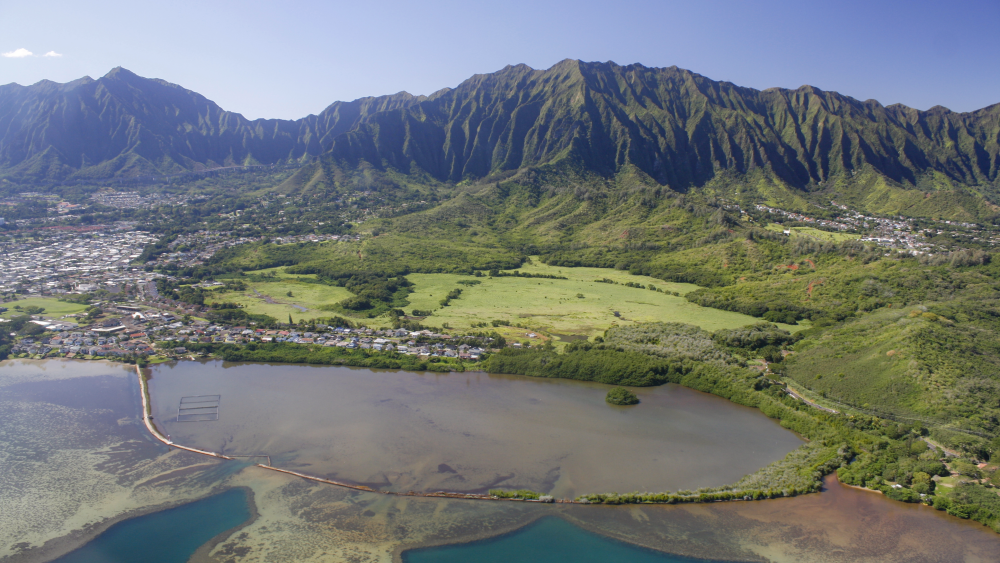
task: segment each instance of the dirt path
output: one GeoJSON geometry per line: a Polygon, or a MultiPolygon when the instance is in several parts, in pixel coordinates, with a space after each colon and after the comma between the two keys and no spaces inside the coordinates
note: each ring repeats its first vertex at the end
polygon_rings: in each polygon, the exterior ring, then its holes
{"type": "Polygon", "coordinates": [[[801,401],[813,407],[823,411],[835,414],[839,414],[839,411],[829,408],[820,405],[806,398],[793,390],[786,382],[786,392],[791,396],[796,399],[801,401]]]}
{"type": "Polygon", "coordinates": [[[268,295],[262,294],[255,289],[253,290],[257,297],[265,301],[265,303],[270,304],[288,305],[302,312],[307,312],[309,309],[303,306],[295,304],[290,304],[276,301],[268,295]]]}
{"type": "Polygon", "coordinates": [[[253,291],[257,297],[262,299],[266,302],[264,303],[273,304],[281,304],[274,301],[270,296],[265,294],[261,294],[260,292],[255,289],[253,291]]]}
{"type": "Polygon", "coordinates": [[[960,457],[960,453],[958,451],[949,449],[927,437],[921,437],[921,439],[927,443],[933,448],[942,451],[951,456],[956,457],[960,457]]]}

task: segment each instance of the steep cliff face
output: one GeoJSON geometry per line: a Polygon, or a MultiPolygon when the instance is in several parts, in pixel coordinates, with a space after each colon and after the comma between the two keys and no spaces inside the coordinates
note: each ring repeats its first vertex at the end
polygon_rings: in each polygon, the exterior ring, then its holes
{"type": "Polygon", "coordinates": [[[964,184],[996,181],[1000,160],[1000,104],[962,115],[939,107],[923,112],[897,105],[887,107],[806,86],[795,90],[773,89],[760,91],[715,81],[679,68],[653,68],[566,60],[543,72],[521,65],[469,79],[456,88],[405,108],[373,114],[354,130],[334,140],[329,157],[350,162],[362,160],[407,171],[414,164],[441,180],[453,181],[572,158],[595,172],[611,173],[630,163],[664,184],[679,187],[702,184],[722,169],[743,173],[766,167],[790,184],[802,186],[868,166],[897,182],[915,183],[918,177],[934,170],[964,184]]]}
{"type": "Polygon", "coordinates": [[[288,162],[319,154],[331,145],[334,137],[350,129],[370,113],[395,109],[425,99],[404,93],[332,104],[321,113],[298,120],[248,120],[238,113],[228,112],[199,94],[161,80],[143,78],[119,67],[97,80],[85,78],[66,84],[44,82],[25,87],[13,84],[0,87],[0,169],[31,179],[59,179],[69,176],[111,177],[153,172],[164,173],[235,164],[288,162]]]}
{"type": "Polygon", "coordinates": [[[763,168],[790,185],[802,187],[868,170],[900,183],[913,184],[933,173],[965,186],[997,183],[1000,166],[1000,104],[969,113],[955,113],[939,107],[923,111],[859,100],[814,88],[755,90],[712,80],[686,70],[566,60],[544,71],[518,65],[468,79],[457,87],[425,97],[405,93],[334,103],[319,114],[298,120],[249,120],[223,109],[199,94],[160,80],[142,78],[120,67],[98,80],[85,78],[66,84],[43,82],[30,86],[0,86],[0,172],[31,179],[60,179],[70,176],[109,177],[154,172],[163,173],[233,164],[297,162],[321,154],[331,162],[391,167],[406,173],[417,169],[443,181],[455,181],[571,159],[576,167],[611,175],[626,166],[635,166],[659,182],[680,189],[703,184],[724,170],[742,174],[763,168]]]}

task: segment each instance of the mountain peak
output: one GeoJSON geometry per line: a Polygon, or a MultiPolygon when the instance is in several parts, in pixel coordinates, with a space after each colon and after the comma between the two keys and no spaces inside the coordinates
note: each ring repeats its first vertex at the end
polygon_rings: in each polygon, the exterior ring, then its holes
{"type": "Polygon", "coordinates": [[[142,78],[131,71],[123,67],[119,66],[111,70],[101,78],[107,79],[129,80],[142,78]]]}
{"type": "Polygon", "coordinates": [[[912,184],[929,170],[941,171],[956,181],[971,184],[998,181],[997,159],[961,154],[940,141],[959,128],[990,156],[1000,154],[1000,146],[983,123],[994,123],[1000,106],[960,115],[939,106],[925,112],[859,100],[811,86],[761,91],[711,79],[675,66],[660,68],[567,58],[542,71],[521,63],[474,77],[425,97],[404,93],[333,103],[319,114],[298,120],[248,120],[191,91],[159,79],[143,78],[119,65],[96,82],[87,77],[65,84],[43,81],[32,87],[0,86],[0,123],[9,124],[0,136],[0,172],[40,178],[32,162],[51,152],[61,165],[45,175],[132,174],[139,170],[158,173],[252,161],[263,163],[295,162],[327,152],[329,158],[349,164],[362,161],[403,171],[419,169],[442,181],[461,181],[570,159],[596,173],[612,175],[626,167],[635,167],[659,183],[682,190],[709,182],[721,169],[743,174],[764,168],[790,185],[805,187],[870,166],[893,181],[912,184]],[[80,136],[82,115],[96,116],[107,135],[80,136]],[[62,111],[67,107],[92,109],[78,113],[62,111]],[[907,151],[893,150],[906,142],[907,151]]]}

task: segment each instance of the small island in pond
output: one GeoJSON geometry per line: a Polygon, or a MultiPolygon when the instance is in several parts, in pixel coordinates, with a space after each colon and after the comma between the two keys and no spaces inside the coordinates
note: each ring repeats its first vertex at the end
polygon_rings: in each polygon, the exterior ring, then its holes
{"type": "Polygon", "coordinates": [[[606,397],[606,402],[615,405],[634,405],[639,403],[638,397],[630,390],[620,387],[616,387],[609,391],[606,397]]]}

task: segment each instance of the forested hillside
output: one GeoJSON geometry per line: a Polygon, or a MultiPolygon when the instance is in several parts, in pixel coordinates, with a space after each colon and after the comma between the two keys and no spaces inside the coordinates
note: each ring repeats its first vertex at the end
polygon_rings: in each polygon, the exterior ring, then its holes
{"type": "Polygon", "coordinates": [[[589,170],[609,176],[631,164],[662,185],[681,191],[704,184],[723,171],[745,174],[762,168],[792,187],[818,186],[830,181],[850,184],[853,175],[870,170],[893,182],[907,185],[952,183],[995,186],[1000,160],[1000,109],[998,105],[962,115],[939,107],[924,112],[897,105],[885,107],[873,100],[863,102],[807,86],[795,90],[775,89],[759,91],[713,80],[676,67],[660,68],[567,60],[547,70],[535,70],[523,65],[508,67],[496,73],[475,76],[455,88],[407,108],[375,114],[333,144],[329,158],[351,162],[365,161],[407,172],[416,167],[441,180],[457,181],[569,159],[589,170]]]}
{"type": "Polygon", "coordinates": [[[327,186],[337,183],[337,171],[372,167],[428,182],[453,183],[507,177],[518,171],[550,166],[607,179],[622,173],[638,174],[677,193],[703,187],[729,194],[740,192],[788,202],[817,190],[873,212],[947,216],[983,217],[994,213],[1000,166],[1000,104],[963,114],[936,107],[923,112],[898,105],[886,106],[812,88],[755,90],[712,80],[687,70],[566,60],[545,71],[519,65],[474,77],[428,97],[399,94],[333,104],[318,115],[296,120],[250,120],[222,109],[199,94],[161,80],[145,79],[119,67],[97,81],[87,77],[65,84],[42,82],[28,87],[11,84],[0,87],[0,174],[20,182],[41,182],[71,178],[128,177],[243,164],[304,163],[299,180],[327,186]]]}

